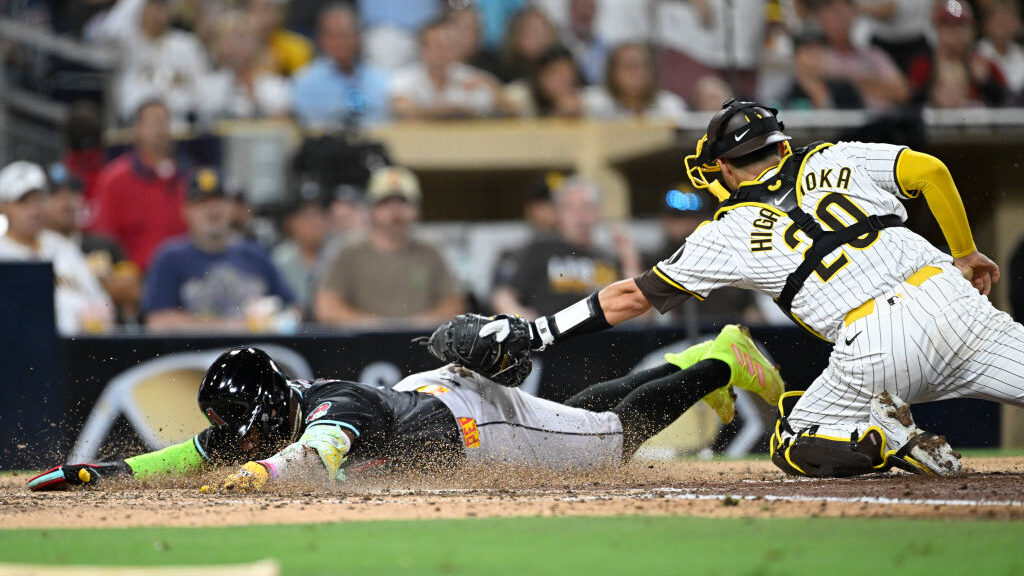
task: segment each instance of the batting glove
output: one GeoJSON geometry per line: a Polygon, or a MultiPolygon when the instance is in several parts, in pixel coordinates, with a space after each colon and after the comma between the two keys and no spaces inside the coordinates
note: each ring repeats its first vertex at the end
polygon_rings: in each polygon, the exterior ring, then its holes
{"type": "Polygon", "coordinates": [[[90,486],[98,484],[102,478],[119,477],[127,477],[132,475],[132,469],[122,460],[120,461],[92,464],[72,464],[55,467],[32,478],[28,483],[29,490],[35,491],[61,490],[71,486],[78,486],[83,485],[90,486]]]}
{"type": "Polygon", "coordinates": [[[222,485],[222,490],[227,491],[237,490],[243,493],[250,491],[256,491],[261,490],[266,483],[270,480],[270,472],[266,466],[257,462],[250,461],[244,464],[239,471],[227,477],[222,485]]]}

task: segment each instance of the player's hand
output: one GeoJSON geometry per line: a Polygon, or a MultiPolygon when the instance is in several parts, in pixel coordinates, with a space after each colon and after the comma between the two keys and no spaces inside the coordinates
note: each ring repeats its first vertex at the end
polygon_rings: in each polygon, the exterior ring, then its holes
{"type": "Polygon", "coordinates": [[[221,487],[223,491],[232,491],[236,490],[244,493],[250,491],[256,491],[261,490],[270,479],[270,473],[266,466],[257,462],[250,461],[243,465],[239,471],[227,477],[223,482],[221,487]]]}
{"type": "Polygon", "coordinates": [[[990,293],[992,284],[999,280],[1000,275],[999,266],[983,254],[976,250],[965,256],[954,259],[954,264],[962,273],[965,278],[971,281],[974,286],[981,294],[986,295],[990,293]]]}
{"type": "Polygon", "coordinates": [[[72,464],[55,467],[32,478],[28,483],[29,490],[35,491],[60,490],[72,486],[86,485],[90,486],[98,484],[103,478],[132,476],[132,469],[123,461],[119,461],[93,464],[72,464]]]}

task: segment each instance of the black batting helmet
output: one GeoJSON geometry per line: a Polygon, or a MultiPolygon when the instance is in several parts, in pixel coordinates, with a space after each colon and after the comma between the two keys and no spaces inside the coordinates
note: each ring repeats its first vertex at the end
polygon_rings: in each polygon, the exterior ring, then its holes
{"type": "Polygon", "coordinates": [[[268,354],[262,350],[251,347],[241,347],[229,350],[218,357],[209,368],[199,388],[198,403],[212,426],[219,427],[228,427],[237,438],[242,438],[255,426],[259,429],[263,438],[277,437],[288,433],[289,416],[288,412],[289,402],[292,392],[287,384],[288,380],[285,374],[268,354]]]}

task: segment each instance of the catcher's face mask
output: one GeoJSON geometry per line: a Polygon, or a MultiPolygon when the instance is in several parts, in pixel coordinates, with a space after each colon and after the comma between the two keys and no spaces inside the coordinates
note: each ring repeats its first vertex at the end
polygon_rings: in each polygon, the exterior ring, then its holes
{"type": "Polygon", "coordinates": [[[788,142],[790,137],[783,133],[784,125],[777,118],[778,110],[752,102],[743,102],[730,99],[722,104],[722,109],[714,115],[709,123],[706,134],[698,140],[695,153],[684,158],[688,178],[696,188],[709,190],[720,202],[726,200],[731,194],[721,180],[721,170],[716,161],[723,158],[729,159],[743,156],[782,141],[787,155],[792,152],[788,142]]]}

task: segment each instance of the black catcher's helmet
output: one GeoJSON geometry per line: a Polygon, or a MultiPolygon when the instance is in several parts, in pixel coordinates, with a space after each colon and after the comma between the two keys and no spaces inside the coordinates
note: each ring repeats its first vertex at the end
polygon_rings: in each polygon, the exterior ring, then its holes
{"type": "Polygon", "coordinates": [[[228,427],[236,438],[242,438],[256,425],[264,439],[279,437],[288,434],[289,400],[292,393],[287,384],[287,377],[270,356],[260,349],[249,347],[240,347],[229,350],[218,357],[209,368],[199,389],[198,404],[211,424],[216,427],[228,427]]]}
{"type": "Polygon", "coordinates": [[[684,162],[688,176],[695,187],[708,190],[723,202],[730,194],[718,180],[720,172],[715,160],[740,157],[776,143],[787,141],[791,138],[783,133],[784,125],[777,117],[778,110],[753,102],[730,99],[723,103],[722,108],[710,120],[706,134],[698,141],[695,153],[684,158],[684,162]]]}
{"type": "Polygon", "coordinates": [[[766,146],[790,139],[783,131],[785,125],[777,119],[778,110],[752,102],[729,99],[722,105],[722,109],[713,116],[707,128],[708,141],[706,150],[711,160],[722,158],[736,158],[758,150],[766,146]]]}

